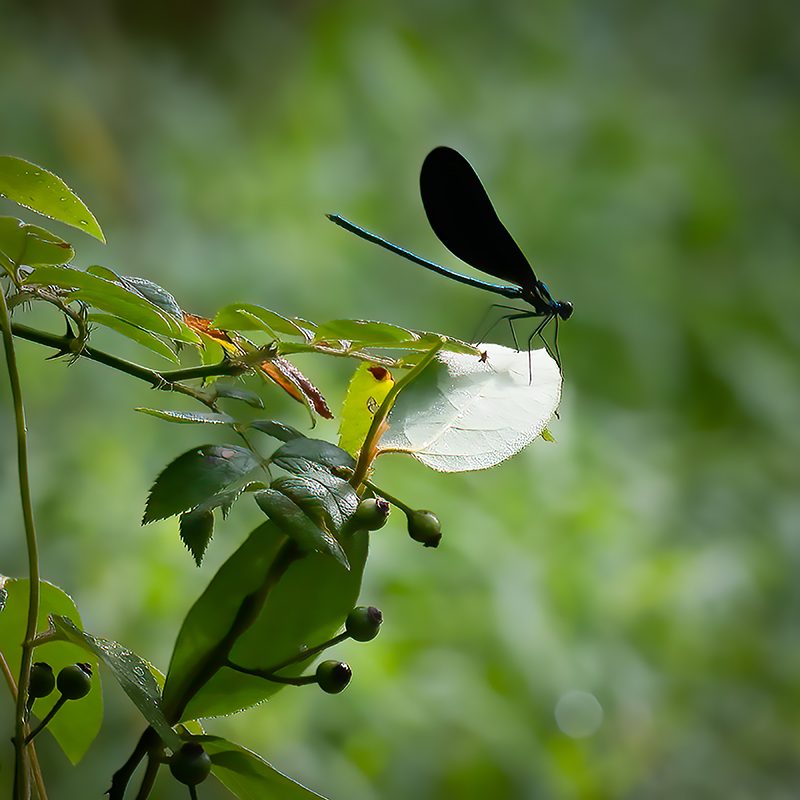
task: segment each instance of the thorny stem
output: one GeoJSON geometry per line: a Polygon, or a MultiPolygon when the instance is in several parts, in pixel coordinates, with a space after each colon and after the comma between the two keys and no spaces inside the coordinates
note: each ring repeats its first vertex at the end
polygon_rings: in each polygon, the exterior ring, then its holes
{"type": "Polygon", "coordinates": [[[15,800],[27,800],[30,796],[30,764],[25,739],[26,735],[25,710],[29,684],[33,648],[32,641],[35,635],[40,602],[39,562],[31,497],[28,467],[27,438],[23,400],[9,315],[4,292],[0,291],[0,325],[14,407],[17,443],[18,476],[29,567],[29,600],[26,627],[22,647],[20,671],[18,679],[14,744],[15,748],[15,765],[14,794],[15,800]]]}
{"type": "MultiPolygon", "coordinates": [[[[201,391],[183,385],[181,381],[221,376],[236,376],[247,370],[247,365],[233,361],[207,366],[164,371],[149,369],[88,346],[84,345],[77,355],[105,365],[151,384],[153,388],[179,392],[196,398],[208,406],[212,405],[212,401],[201,391]]],[[[19,324],[13,323],[10,328],[15,336],[53,348],[65,354],[74,354],[71,349],[72,337],[54,335],[19,324]]]]}

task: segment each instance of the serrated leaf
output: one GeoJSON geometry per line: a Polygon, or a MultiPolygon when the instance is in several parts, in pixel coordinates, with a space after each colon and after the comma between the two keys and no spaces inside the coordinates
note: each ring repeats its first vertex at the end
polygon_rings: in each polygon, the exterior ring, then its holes
{"type": "Polygon", "coordinates": [[[56,175],[30,162],[10,156],[0,156],[0,194],[7,197],[20,205],[52,219],[58,220],[85,232],[105,243],[104,236],[95,218],[76,194],[56,175]]]}
{"type": "Polygon", "coordinates": [[[384,367],[362,363],[355,371],[351,379],[343,405],[339,433],[339,447],[355,457],[364,442],[375,414],[394,384],[391,373],[384,367]]]}
{"type": "MultiPolygon", "coordinates": [[[[190,700],[185,694],[219,643],[227,635],[243,604],[264,582],[286,539],[270,521],[257,528],[219,570],[186,616],[177,639],[163,693],[163,707],[168,717],[187,720],[233,713],[261,702],[281,690],[285,686],[228,669],[219,670],[190,700]]],[[[367,554],[368,536],[364,531],[343,537],[342,546],[352,568],[348,571],[328,556],[314,553],[291,563],[277,583],[273,585],[255,622],[237,641],[230,654],[233,662],[252,669],[266,669],[279,664],[306,648],[311,648],[327,640],[340,628],[349,612],[356,604],[367,554]]],[[[308,663],[299,663],[283,669],[281,674],[289,676],[301,674],[308,663]]]]}
{"type": "Polygon", "coordinates": [[[21,220],[11,217],[0,217],[0,254],[13,265],[25,265],[33,267],[40,265],[64,264],[74,258],[74,250],[68,242],[40,227],[27,224],[21,220]]]}
{"type": "Polygon", "coordinates": [[[318,341],[330,339],[337,340],[347,340],[361,343],[365,347],[370,347],[373,343],[386,345],[416,339],[415,334],[411,331],[388,323],[360,320],[339,319],[330,321],[317,327],[314,338],[318,341]]]}
{"type": "Polygon", "coordinates": [[[527,352],[518,352],[493,344],[481,344],[486,358],[444,352],[437,353],[437,360],[400,394],[388,418],[390,427],[379,443],[381,452],[407,452],[433,469],[450,472],[489,468],[515,454],[540,435],[558,407],[561,390],[561,373],[556,363],[544,349],[527,352]]]}
{"type": "Polygon", "coordinates": [[[212,537],[214,528],[214,519],[213,512],[200,506],[180,516],[180,537],[194,558],[197,566],[201,565],[204,554],[212,537]]]}
{"type": "Polygon", "coordinates": [[[160,706],[161,692],[148,663],[139,656],[116,642],[97,638],[81,630],[68,618],[62,615],[51,615],[51,622],[60,638],[78,645],[101,660],[110,670],[122,688],[146,720],[173,751],[180,747],[180,738],[167,722],[160,706]]]}
{"type": "Polygon", "coordinates": [[[293,780],[279,771],[257,754],[243,747],[216,736],[203,735],[192,739],[202,745],[212,762],[212,773],[240,800],[309,800],[322,797],[293,780]]]}
{"type": "Polygon", "coordinates": [[[156,335],[144,330],[110,314],[102,313],[91,313],[87,316],[89,321],[106,327],[126,337],[168,360],[174,363],[179,363],[178,357],[169,345],[156,335]]]}
{"type": "MultiPolygon", "coordinates": [[[[340,544],[330,532],[319,525],[323,521],[313,519],[296,503],[283,492],[272,489],[265,489],[253,494],[257,504],[279,529],[297,543],[303,552],[316,552],[331,555],[348,570],[350,568],[347,558],[340,544]]],[[[318,499],[312,495],[309,499],[313,502],[318,499]]]]}
{"type": "MultiPolygon", "coordinates": [[[[94,655],[88,655],[78,645],[62,641],[51,641],[35,648],[33,661],[45,661],[50,664],[56,674],[64,667],[79,662],[90,662],[95,676],[89,694],[78,702],[68,702],[48,724],[47,729],[73,764],[78,764],[101,729],[103,713],[102,689],[98,673],[99,659],[94,655]]],[[[0,649],[12,673],[18,676],[21,657],[20,644],[25,636],[28,608],[29,581],[25,579],[0,579],[7,598],[5,607],[0,617],[0,649]]],[[[45,581],[40,581],[40,604],[36,630],[41,633],[49,628],[48,616],[52,614],[69,615],[80,623],[80,615],[73,601],[63,590],[45,581]]],[[[55,692],[47,697],[36,699],[31,712],[41,720],[55,703],[59,695],[55,692]]]]}
{"type": "Polygon", "coordinates": [[[247,429],[254,429],[266,433],[266,434],[285,442],[298,438],[306,438],[303,434],[292,427],[273,420],[255,420],[247,423],[247,429]]]}
{"type": "Polygon", "coordinates": [[[249,390],[218,383],[213,387],[217,397],[232,399],[244,402],[254,408],[260,409],[264,409],[264,404],[261,398],[254,392],[249,390]]]}
{"type": "Polygon", "coordinates": [[[227,306],[219,310],[212,323],[213,326],[227,330],[261,330],[276,338],[281,334],[300,337],[309,340],[313,337],[312,331],[316,326],[307,321],[296,318],[290,319],[257,304],[239,303],[227,306]]]}
{"type": "Polygon", "coordinates": [[[213,511],[217,508],[222,508],[223,517],[227,516],[232,506],[249,484],[248,484],[235,491],[225,492],[213,496],[190,511],[186,512],[180,516],[180,537],[195,559],[197,566],[201,565],[202,560],[213,533],[214,525],[213,511]]]}
{"type": "Polygon", "coordinates": [[[193,508],[245,476],[259,464],[248,449],[232,445],[205,445],[184,453],[168,465],[156,479],[147,501],[143,524],[173,516],[193,508]]]}
{"type": "Polygon", "coordinates": [[[141,407],[138,407],[133,410],[143,413],[171,422],[183,424],[235,424],[236,420],[228,415],[223,413],[209,412],[189,412],[153,409],[141,407]]]}
{"type": "Polygon", "coordinates": [[[357,464],[351,455],[339,447],[323,440],[313,439],[304,437],[290,440],[278,448],[271,456],[271,462],[283,469],[295,472],[302,472],[308,468],[304,462],[310,461],[333,470],[338,469],[353,470],[357,464]]]}

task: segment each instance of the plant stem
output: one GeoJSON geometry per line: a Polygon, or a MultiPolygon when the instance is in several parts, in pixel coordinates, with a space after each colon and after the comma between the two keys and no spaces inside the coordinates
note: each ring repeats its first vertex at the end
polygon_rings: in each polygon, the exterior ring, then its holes
{"type": "MultiPolygon", "coordinates": [[[[182,385],[180,381],[220,376],[236,376],[247,370],[247,366],[237,362],[224,362],[214,365],[164,371],[159,371],[143,367],[86,345],[76,355],[105,365],[151,384],[154,388],[180,392],[194,397],[207,405],[211,405],[200,391],[182,385]]],[[[74,340],[68,336],[59,336],[34,329],[14,322],[11,326],[12,333],[20,338],[53,348],[65,354],[71,354],[70,345],[74,340]]]]}
{"type": "Polygon", "coordinates": [[[427,352],[416,366],[391,388],[373,419],[363,445],[362,445],[355,471],[349,482],[356,489],[360,486],[369,472],[372,461],[374,457],[378,439],[383,431],[385,420],[391,410],[398,395],[407,386],[418,378],[431,362],[444,344],[444,339],[442,339],[427,352]]]}
{"type": "Polygon", "coordinates": [[[279,682],[290,682],[297,679],[282,678],[274,674],[286,667],[306,660],[329,648],[334,646],[350,638],[350,634],[343,632],[315,647],[304,650],[273,667],[268,669],[252,669],[243,667],[227,661],[226,666],[236,671],[279,682]]]}
{"type": "Polygon", "coordinates": [[[22,645],[21,662],[17,688],[15,731],[15,769],[14,792],[15,800],[27,800],[30,796],[30,764],[25,740],[26,736],[25,709],[28,691],[33,648],[32,641],[35,635],[40,603],[39,562],[31,498],[28,467],[27,438],[23,400],[11,326],[5,294],[0,290],[0,325],[14,407],[17,443],[18,476],[29,567],[29,601],[25,635],[22,645]]]}

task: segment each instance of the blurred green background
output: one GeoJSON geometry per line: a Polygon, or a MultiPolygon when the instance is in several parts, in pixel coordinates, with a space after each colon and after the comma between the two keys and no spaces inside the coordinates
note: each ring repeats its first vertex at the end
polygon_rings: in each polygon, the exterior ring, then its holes
{"type": "MultiPolygon", "coordinates": [[[[374,644],[340,646],[356,677],[344,696],[292,689],[247,714],[208,723],[208,729],[242,743],[331,800],[478,798],[789,798],[800,786],[800,524],[800,236],[800,14],[791,0],[665,3],[472,0],[429,2],[204,2],[6,0],[0,30],[0,151],[30,160],[61,175],[95,212],[109,239],[105,247],[54,223],[51,228],[75,243],[82,268],[95,263],[161,283],[189,310],[208,315],[227,302],[248,301],[320,322],[343,317],[377,319],[469,339],[492,300],[370,246],[325,221],[325,212],[339,213],[431,259],[457,267],[427,226],[418,196],[418,171],[425,153],[440,143],[458,148],[477,168],[507,226],[557,298],[572,300],[576,314],[560,330],[566,386],[554,445],[542,442],[486,474],[438,475],[403,457],[380,462],[376,481],[414,506],[436,511],[446,535],[437,552],[410,542],[399,514],[374,538],[361,601],[381,607],[387,622],[374,644]]],[[[191,407],[96,365],[45,362],[47,350],[20,342],[43,575],[75,597],[88,631],[121,641],[165,670],[180,619],[213,573],[259,517],[244,503],[217,530],[206,565],[197,570],[179,541],[175,521],[139,528],[146,490],[165,462],[214,435],[135,414],[133,406],[191,407]]],[[[39,746],[53,799],[100,796],[139,735],[141,722],[107,675],[105,733],[76,770],[44,736],[39,746]]],[[[1,381],[0,572],[25,574],[8,391],[1,381]]],[[[338,408],[352,364],[308,357],[295,360],[338,408]]],[[[0,699],[0,794],[10,781],[9,698],[0,699]]],[[[271,414],[307,431],[307,417],[276,390],[266,390],[271,414]]],[[[44,312],[34,321],[60,333],[58,316],[44,312]]],[[[149,361],[108,334],[107,347],[149,361]]],[[[164,778],[157,797],[184,796],[164,778]]],[[[0,212],[38,221],[3,200],[0,212]]],[[[209,781],[201,798],[229,796],[209,781]]]]}

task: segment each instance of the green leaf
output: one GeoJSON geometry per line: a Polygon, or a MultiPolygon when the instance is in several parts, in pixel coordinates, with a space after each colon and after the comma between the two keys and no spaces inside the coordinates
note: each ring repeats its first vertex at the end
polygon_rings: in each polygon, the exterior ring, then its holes
{"type": "Polygon", "coordinates": [[[372,344],[395,345],[399,342],[416,340],[416,335],[409,330],[386,323],[360,320],[339,319],[331,321],[319,326],[315,333],[315,340],[320,341],[330,339],[352,341],[362,343],[371,343],[362,345],[367,347],[372,344]]]}
{"type": "Polygon", "coordinates": [[[58,220],[83,231],[105,243],[104,236],[95,218],[81,200],[59,177],[40,167],[24,160],[10,156],[0,156],[0,193],[20,205],[52,219],[58,220]]]}
{"type": "Polygon", "coordinates": [[[215,424],[235,424],[236,420],[228,415],[223,413],[207,412],[187,412],[166,410],[152,409],[142,407],[138,407],[133,410],[143,413],[171,422],[186,424],[198,423],[215,424]]]}
{"type": "Polygon", "coordinates": [[[558,365],[544,349],[522,352],[491,344],[483,344],[485,358],[438,351],[435,361],[401,392],[389,415],[389,429],[380,440],[380,451],[409,453],[432,469],[449,472],[490,468],[518,452],[539,436],[557,409],[560,399],[562,379],[558,365]]]}
{"type": "Polygon", "coordinates": [[[256,502],[262,510],[283,532],[297,543],[303,552],[316,552],[331,555],[348,570],[349,565],[341,545],[331,533],[323,527],[325,521],[320,518],[323,514],[315,515],[316,519],[309,516],[306,510],[309,506],[301,507],[291,498],[279,490],[265,489],[254,494],[256,502]]]}
{"type": "Polygon", "coordinates": [[[302,508],[312,518],[323,513],[326,524],[332,527],[335,532],[339,531],[347,520],[355,511],[359,503],[359,499],[352,487],[348,482],[309,461],[309,469],[299,474],[278,477],[271,483],[271,487],[286,495],[302,508]]]}
{"type": "Polygon", "coordinates": [[[474,345],[468,344],[462,341],[434,333],[420,333],[415,341],[398,344],[398,349],[406,349],[414,351],[414,355],[402,360],[403,364],[411,365],[416,363],[422,355],[438,345],[441,351],[470,355],[480,355],[480,349],[474,345]]]}
{"type": "Polygon", "coordinates": [[[297,438],[305,438],[304,435],[292,427],[273,420],[255,420],[247,423],[247,429],[254,429],[265,433],[284,442],[297,438]]]}
{"type": "MultiPolygon", "coordinates": [[[[351,566],[349,571],[328,556],[314,553],[293,562],[268,594],[264,606],[253,625],[238,639],[231,652],[233,662],[252,669],[265,669],[280,664],[306,647],[311,648],[329,639],[343,624],[348,613],[356,604],[367,554],[368,534],[361,531],[343,536],[341,544],[351,566]]],[[[264,582],[271,566],[286,539],[270,521],[257,528],[219,570],[186,616],[175,645],[163,694],[165,714],[179,713],[184,704],[185,694],[209,656],[228,633],[243,604],[264,582]]],[[[180,714],[181,721],[233,713],[263,701],[282,689],[285,685],[222,668],[196,694],[180,714]]],[[[301,663],[283,669],[283,675],[299,675],[306,665],[301,663]]]]}
{"type": "Polygon", "coordinates": [[[130,324],[124,320],[112,315],[103,313],[91,313],[87,316],[89,321],[106,327],[132,340],[168,360],[178,365],[179,360],[176,354],[168,344],[156,335],[130,324]]]}
{"type": "Polygon", "coordinates": [[[332,470],[338,469],[351,470],[355,469],[356,463],[351,455],[337,446],[323,440],[313,439],[304,437],[290,440],[277,449],[271,456],[271,462],[283,469],[294,472],[304,472],[307,468],[305,462],[311,461],[332,470]]]}
{"type": "Polygon", "coordinates": [[[88,272],[62,266],[42,266],[35,269],[27,278],[26,283],[58,286],[65,289],[71,289],[70,299],[83,301],[89,305],[119,317],[133,325],[169,338],[196,344],[200,343],[200,338],[182,322],[163,312],[152,303],[135,291],[130,290],[118,283],[88,272]]]}
{"type": "Polygon", "coordinates": [[[278,334],[283,334],[300,337],[310,341],[313,337],[314,324],[298,318],[289,319],[259,305],[246,303],[228,305],[219,311],[212,322],[212,326],[226,330],[262,330],[274,338],[279,338],[278,334]]]}
{"type": "Polygon", "coordinates": [[[355,371],[351,379],[343,405],[341,417],[339,446],[354,457],[363,444],[375,414],[394,384],[391,373],[383,367],[362,363],[355,371]]]}
{"type": "Polygon", "coordinates": [[[212,537],[214,526],[214,516],[212,512],[200,506],[180,516],[180,537],[194,558],[197,566],[200,566],[205,552],[212,537]]]}
{"type": "Polygon", "coordinates": [[[249,390],[218,383],[214,387],[216,397],[238,400],[246,403],[252,407],[259,409],[264,409],[264,404],[261,398],[254,392],[249,390]]]}
{"type": "MultiPolygon", "coordinates": [[[[90,662],[95,676],[89,694],[80,700],[67,702],[45,729],[50,732],[71,762],[76,765],[84,755],[100,730],[103,714],[102,690],[98,674],[99,660],[95,655],[87,656],[84,650],[75,644],[62,641],[51,641],[36,647],[33,660],[48,662],[56,675],[65,666],[81,662],[90,662]]],[[[18,676],[21,657],[20,644],[25,636],[28,609],[29,583],[27,579],[8,579],[0,577],[0,585],[4,585],[6,596],[5,608],[0,615],[0,648],[12,673],[18,676]]],[[[45,581],[40,581],[40,605],[37,623],[37,632],[49,629],[48,616],[52,614],[68,615],[80,624],[80,615],[73,601],[63,590],[45,581]]],[[[57,691],[47,697],[36,699],[31,712],[41,720],[60,697],[57,691]]]]}
{"type": "Polygon", "coordinates": [[[11,217],[0,217],[0,255],[11,264],[29,266],[63,264],[74,258],[74,250],[66,241],[44,229],[37,226],[26,224],[21,220],[11,217]]]}
{"type": "Polygon", "coordinates": [[[171,316],[179,320],[183,320],[185,314],[172,294],[168,292],[159,285],[149,280],[134,276],[117,276],[117,280],[127,288],[138,293],[154,305],[171,316]]]}
{"type": "Polygon", "coordinates": [[[97,638],[79,629],[68,617],[60,615],[51,615],[51,621],[59,637],[81,647],[101,660],[110,670],[122,688],[139,710],[145,719],[156,731],[170,749],[175,750],[181,746],[180,738],[167,722],[160,708],[160,693],[158,685],[148,663],[138,655],[115,642],[97,638]]]}
{"type": "Polygon", "coordinates": [[[219,737],[208,735],[200,735],[191,739],[202,745],[211,759],[213,774],[240,800],[309,800],[322,797],[283,774],[254,752],[219,737]]]}
{"type": "Polygon", "coordinates": [[[184,453],[165,468],[155,481],[147,501],[142,524],[173,516],[193,508],[243,477],[257,466],[258,462],[247,449],[233,445],[205,445],[184,453]]]}
{"type": "Polygon", "coordinates": [[[242,485],[241,490],[232,491],[217,494],[180,516],[180,537],[192,554],[199,567],[213,533],[214,525],[213,510],[221,506],[223,517],[226,517],[230,509],[246,487],[242,485]]]}

